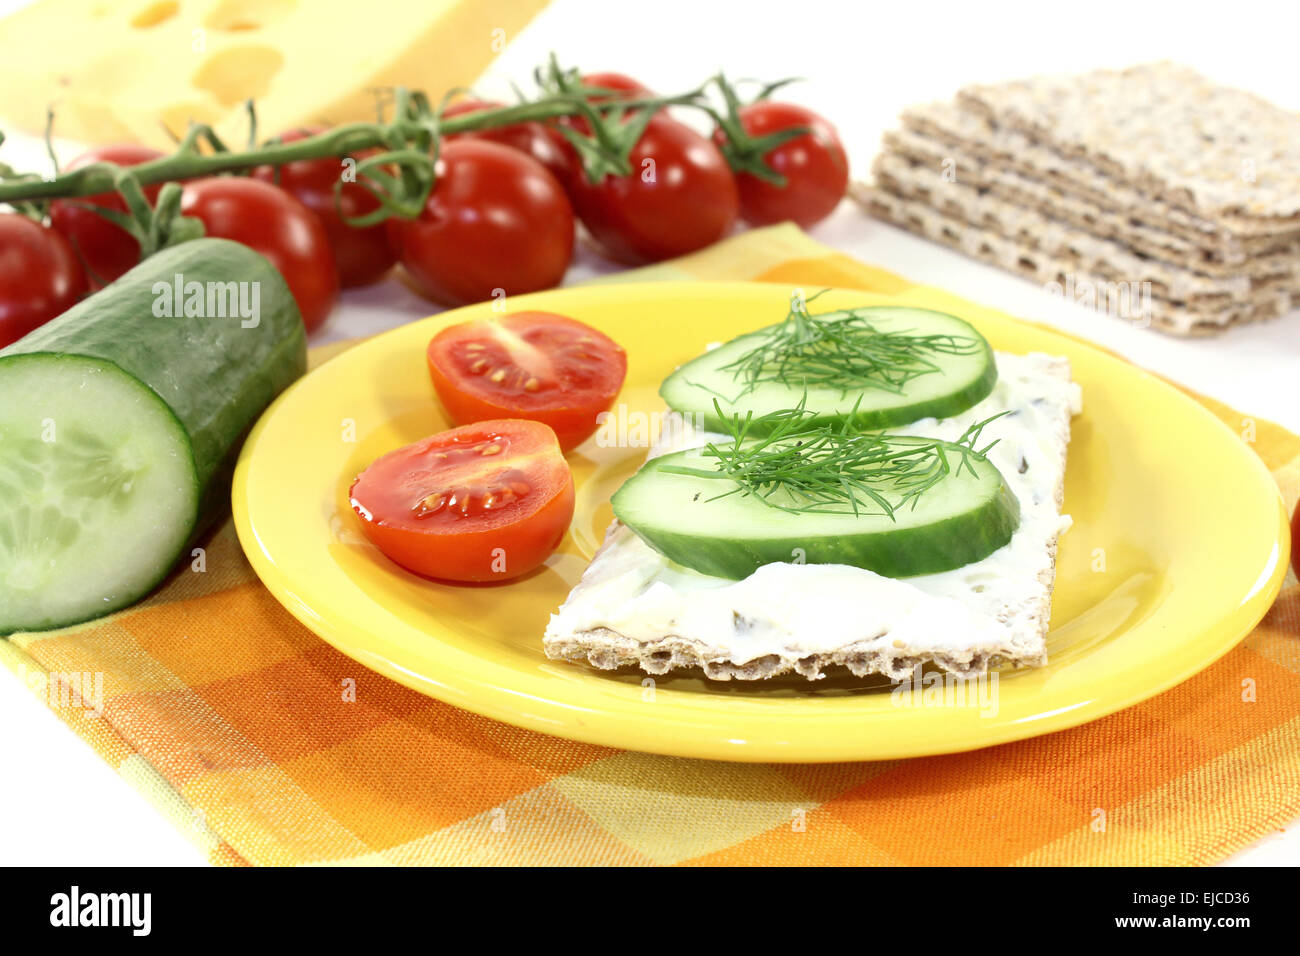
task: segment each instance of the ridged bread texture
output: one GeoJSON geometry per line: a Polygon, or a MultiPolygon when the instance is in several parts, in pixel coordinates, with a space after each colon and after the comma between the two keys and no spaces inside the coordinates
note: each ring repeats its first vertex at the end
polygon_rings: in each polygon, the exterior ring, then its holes
{"type": "Polygon", "coordinates": [[[1066,295],[1087,307],[1089,295],[1113,297],[1135,287],[1141,290],[1143,309],[1092,307],[1176,335],[1199,336],[1289,312],[1300,298],[1300,116],[1247,93],[1217,84],[1183,66],[1163,62],[1069,76],[1042,76],[1001,84],[967,86],[951,101],[916,105],[902,112],[899,129],[886,133],[869,182],[855,185],[854,194],[875,217],[1056,289],[1083,290],[1084,296],[1066,295]]]}

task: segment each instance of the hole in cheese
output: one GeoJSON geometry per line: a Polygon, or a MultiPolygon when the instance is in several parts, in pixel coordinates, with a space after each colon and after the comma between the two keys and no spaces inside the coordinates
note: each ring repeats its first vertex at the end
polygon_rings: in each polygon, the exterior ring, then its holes
{"type": "Polygon", "coordinates": [[[132,26],[141,29],[151,28],[173,17],[179,11],[179,3],[174,0],[162,0],[148,5],[139,11],[130,21],[132,26]]]}
{"type": "Polygon", "coordinates": [[[297,5],[296,0],[225,0],[211,11],[204,21],[206,27],[213,30],[232,32],[245,32],[259,29],[292,13],[297,5]]]}
{"type": "Polygon", "coordinates": [[[272,80],[283,65],[283,56],[274,48],[263,46],[242,46],[225,49],[208,58],[194,75],[193,85],[210,93],[224,106],[234,106],[249,98],[261,98],[267,94],[272,80]]]}

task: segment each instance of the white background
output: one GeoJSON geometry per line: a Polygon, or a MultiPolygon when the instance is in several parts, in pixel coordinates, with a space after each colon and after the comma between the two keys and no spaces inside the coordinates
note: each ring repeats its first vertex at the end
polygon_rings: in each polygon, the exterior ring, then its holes
{"type": "MultiPolygon", "coordinates": [[[[1038,72],[1079,70],[1168,58],[1186,63],[1217,79],[1254,90],[1291,109],[1300,109],[1296,54],[1300,9],[1294,2],[1145,3],[1096,0],[1081,4],[969,2],[727,2],[557,0],[513,43],[482,84],[484,92],[501,93],[508,78],[524,84],[550,51],[587,71],[610,69],[627,72],[663,92],[689,88],[721,67],[732,77],[806,77],[787,96],[823,112],[839,126],[857,175],[865,175],[882,133],[907,103],[948,97],[963,83],[1014,78],[1038,72]]],[[[1054,299],[1029,282],[1014,278],[871,220],[847,202],[835,216],[812,231],[819,240],[920,281],[1091,337],[1144,365],[1252,413],[1300,429],[1300,313],[1208,340],[1176,340],[1054,299]]],[[[0,779],[9,813],[0,831],[0,864],[201,864],[203,859],[180,834],[5,671],[0,670],[0,779]]],[[[367,334],[436,311],[393,281],[349,295],[319,341],[367,334]]],[[[1300,864],[1300,827],[1293,826],[1234,858],[1233,864],[1300,864]]],[[[17,136],[0,148],[0,159],[18,168],[43,168],[39,144],[17,136]]],[[[568,280],[576,281],[609,268],[584,251],[568,280]]],[[[23,4],[0,0],[0,14],[23,4]]],[[[76,144],[60,144],[68,159],[76,144]]]]}

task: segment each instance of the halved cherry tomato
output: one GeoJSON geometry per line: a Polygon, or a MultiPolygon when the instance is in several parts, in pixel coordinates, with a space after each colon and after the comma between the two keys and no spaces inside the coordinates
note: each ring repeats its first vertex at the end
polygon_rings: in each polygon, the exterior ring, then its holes
{"type": "MultiPolygon", "coordinates": [[[[765,225],[790,220],[805,228],[825,218],[836,208],[846,191],[849,176],[848,159],[835,128],[817,113],[797,105],[768,101],[760,101],[740,109],[739,117],[745,132],[757,138],[792,127],[808,127],[810,132],[787,141],[764,155],[766,163],[785,178],[785,185],[778,186],[747,173],[736,175],[742,218],[754,225],[765,225]]],[[[724,134],[718,129],[713,136],[720,142],[724,134]]]]}
{"type": "Polygon", "coordinates": [[[626,353],[617,343],[599,331],[571,318],[547,312],[520,312],[497,319],[479,319],[447,327],[433,338],[426,353],[436,392],[454,422],[463,423],[502,417],[524,418],[545,423],[555,431],[562,449],[570,450],[596,431],[598,414],[609,409],[622,386],[627,370],[626,353]]]}
{"type": "Polygon", "coordinates": [[[444,431],[390,453],[373,462],[353,483],[349,499],[367,537],[389,558],[407,569],[429,577],[474,582],[505,580],[523,575],[541,565],[561,542],[573,516],[575,497],[573,477],[550,428],[540,423],[518,420],[492,420],[444,431]]]}
{"type": "Polygon", "coordinates": [[[24,216],[14,213],[0,213],[0,348],[9,345],[74,305],[89,290],[84,271],[70,243],[63,235],[24,216]]]}
{"type": "MultiPolygon", "coordinates": [[[[548,169],[563,184],[572,172],[572,156],[551,136],[541,122],[531,121],[486,130],[446,135],[444,144],[468,138],[493,142],[519,151],[530,156],[548,169]]],[[[452,117],[505,106],[500,102],[466,99],[451,104],[443,112],[443,117],[452,117]]]]}
{"type": "MultiPolygon", "coordinates": [[[[295,197],[318,218],[326,232],[341,286],[347,288],[371,284],[384,276],[396,262],[396,256],[389,246],[384,223],[365,228],[348,226],[346,219],[362,216],[379,208],[380,202],[357,182],[343,182],[336,202],[335,184],[340,182],[343,171],[342,156],[319,159],[294,161],[279,167],[259,166],[252,171],[253,177],[280,187],[295,197]]],[[[323,126],[285,132],[279,137],[282,142],[290,143],[324,132],[323,126]]]]}
{"type": "MultiPolygon", "coordinates": [[[[124,199],[115,191],[75,198],[56,200],[50,205],[50,225],[70,241],[84,263],[91,289],[96,290],[119,277],[140,262],[139,243],[123,229],[85,206],[89,205],[124,213],[127,209],[124,199]]],[[[65,171],[70,171],[100,162],[110,162],[123,167],[136,165],[164,156],[160,151],[145,146],[130,144],[118,144],[95,148],[74,158],[67,166],[65,171]]],[[[162,183],[143,186],[143,193],[151,205],[155,203],[162,183]]]]}
{"type": "Polygon", "coordinates": [[[403,266],[422,294],[447,306],[491,299],[498,289],[508,296],[555,287],[563,278],[572,257],[574,226],[573,210],[561,184],[544,166],[523,153],[496,143],[468,138],[445,144],[436,166],[437,181],[420,216],[411,220],[394,218],[387,221],[390,241],[399,253],[403,266]]]}
{"type": "Polygon", "coordinates": [[[185,184],[182,196],[182,213],[202,220],[208,236],[230,239],[248,246],[268,259],[284,278],[298,305],[306,329],[310,333],[325,321],[337,300],[339,284],[327,235],[319,220],[300,202],[287,192],[266,182],[246,177],[225,176],[200,179],[185,184]]]}
{"type": "Polygon", "coordinates": [[[575,209],[585,226],[610,258],[628,264],[654,262],[692,252],[716,242],[730,232],[739,210],[735,177],[720,151],[710,140],[666,115],[655,115],[630,154],[631,176],[606,176],[599,184],[591,184],[584,174],[571,178],[570,193],[575,209]]]}

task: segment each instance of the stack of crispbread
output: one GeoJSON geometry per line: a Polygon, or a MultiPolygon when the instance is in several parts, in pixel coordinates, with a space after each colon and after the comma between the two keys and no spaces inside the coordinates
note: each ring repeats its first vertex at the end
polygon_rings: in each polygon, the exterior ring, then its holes
{"type": "Polygon", "coordinates": [[[1189,69],[1167,62],[1122,70],[967,87],[954,100],[905,110],[899,130],[888,133],[873,167],[874,183],[857,187],[857,196],[877,217],[1043,283],[1098,308],[1126,302],[1122,317],[1180,335],[1214,333],[1237,323],[1278,316],[1300,303],[1300,117],[1250,94],[1215,84],[1189,69]]]}

